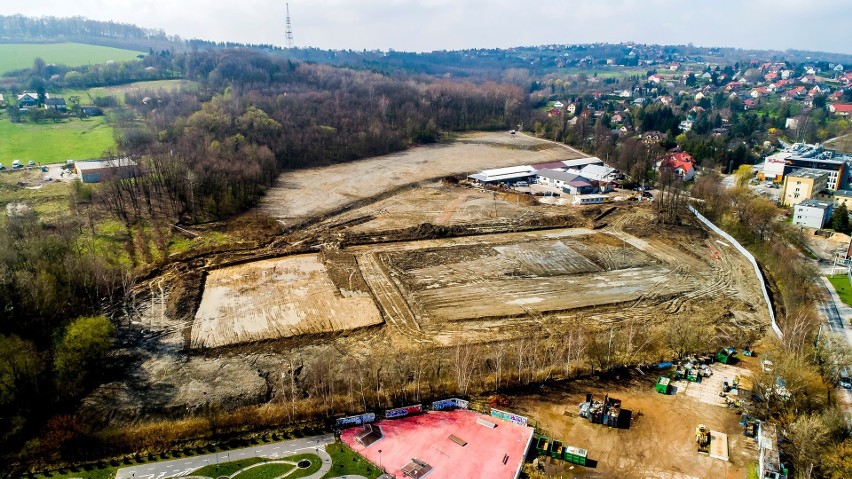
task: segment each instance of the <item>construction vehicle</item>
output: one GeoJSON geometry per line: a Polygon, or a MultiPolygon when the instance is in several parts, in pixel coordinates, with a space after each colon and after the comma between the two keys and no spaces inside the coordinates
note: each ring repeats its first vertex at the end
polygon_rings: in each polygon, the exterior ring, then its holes
{"type": "Polygon", "coordinates": [[[696,429],[695,435],[698,446],[698,453],[709,454],[710,450],[710,446],[711,436],[709,428],[702,424],[700,424],[696,429]]]}

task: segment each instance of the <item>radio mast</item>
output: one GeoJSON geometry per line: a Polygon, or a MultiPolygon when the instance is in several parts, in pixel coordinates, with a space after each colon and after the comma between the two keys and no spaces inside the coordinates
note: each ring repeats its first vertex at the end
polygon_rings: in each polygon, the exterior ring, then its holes
{"type": "Polygon", "coordinates": [[[288,49],[293,48],[294,45],[292,28],[290,16],[289,11],[289,2],[286,5],[286,28],[285,32],[286,38],[286,45],[288,49]]]}

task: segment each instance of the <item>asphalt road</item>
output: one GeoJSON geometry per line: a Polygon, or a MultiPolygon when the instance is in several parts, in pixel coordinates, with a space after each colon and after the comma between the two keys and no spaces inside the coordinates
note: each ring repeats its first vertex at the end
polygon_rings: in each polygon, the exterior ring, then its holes
{"type": "Polygon", "coordinates": [[[119,469],[116,474],[116,479],[162,479],[170,477],[186,476],[194,470],[212,464],[228,462],[253,457],[279,458],[301,452],[309,452],[318,447],[333,443],[334,439],[333,435],[323,435],[257,446],[169,461],[146,464],[119,469]]]}

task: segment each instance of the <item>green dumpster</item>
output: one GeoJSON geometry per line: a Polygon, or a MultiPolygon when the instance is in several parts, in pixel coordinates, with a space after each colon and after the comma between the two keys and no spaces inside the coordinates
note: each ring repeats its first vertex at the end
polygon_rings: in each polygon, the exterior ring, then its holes
{"type": "Polygon", "coordinates": [[[565,460],[572,463],[585,466],[586,462],[587,452],[586,450],[571,446],[565,446],[565,460]]]}
{"type": "Polygon", "coordinates": [[[656,387],[656,392],[663,394],[669,394],[670,381],[671,381],[669,377],[665,377],[661,376],[658,380],[656,387]]]}

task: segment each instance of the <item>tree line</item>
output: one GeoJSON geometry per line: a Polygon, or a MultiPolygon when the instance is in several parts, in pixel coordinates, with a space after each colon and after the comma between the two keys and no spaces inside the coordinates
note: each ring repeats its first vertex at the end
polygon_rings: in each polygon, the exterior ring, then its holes
{"type": "Polygon", "coordinates": [[[118,125],[121,150],[139,158],[148,174],[128,180],[114,182],[102,191],[102,198],[115,214],[128,223],[146,216],[163,215],[191,222],[230,216],[255,204],[280,172],[296,168],[320,166],[398,151],[413,145],[436,142],[447,132],[481,129],[489,130],[507,128],[524,117],[524,93],[516,86],[492,83],[479,84],[391,77],[369,72],[300,63],[242,51],[227,51],[193,54],[186,66],[192,78],[205,85],[199,92],[145,92],[126,95],[126,101],[144,121],[143,125],[133,119],[118,125]]]}

